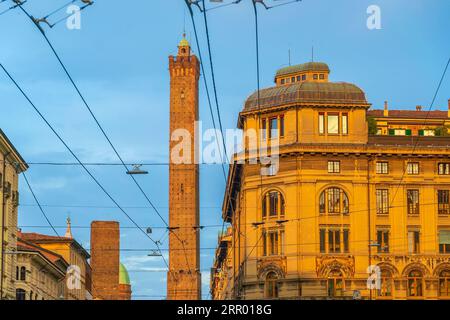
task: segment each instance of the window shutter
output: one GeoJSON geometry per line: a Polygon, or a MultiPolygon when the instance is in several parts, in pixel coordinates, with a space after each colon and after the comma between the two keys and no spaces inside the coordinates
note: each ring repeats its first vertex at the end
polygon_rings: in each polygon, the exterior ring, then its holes
{"type": "Polygon", "coordinates": [[[439,232],[439,244],[450,244],[450,230],[443,230],[439,232]]]}
{"type": "Polygon", "coordinates": [[[395,130],[393,129],[389,129],[389,135],[395,135],[395,130]]]}
{"type": "Polygon", "coordinates": [[[419,136],[424,136],[424,131],[425,130],[421,129],[419,131],[419,136]]]}
{"type": "Polygon", "coordinates": [[[407,136],[411,136],[412,134],[412,133],[411,129],[407,129],[406,128],[405,133],[407,136]]]}

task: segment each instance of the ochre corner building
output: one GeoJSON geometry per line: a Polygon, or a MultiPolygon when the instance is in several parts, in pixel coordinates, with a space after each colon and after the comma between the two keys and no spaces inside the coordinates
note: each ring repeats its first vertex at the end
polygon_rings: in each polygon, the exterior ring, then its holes
{"type": "MultiPolygon", "coordinates": [[[[260,175],[261,165],[247,162],[231,164],[223,207],[223,218],[231,224],[231,229],[220,240],[211,280],[212,298],[264,299],[449,299],[450,292],[450,139],[447,135],[448,110],[429,114],[420,108],[413,111],[386,110],[371,111],[364,92],[355,84],[329,81],[329,67],[324,63],[313,62],[280,69],[275,76],[275,86],[250,95],[238,120],[240,129],[257,129],[259,144],[279,145],[280,158],[279,166],[269,167],[265,176],[260,175]],[[381,285],[376,289],[368,290],[368,266],[381,270],[381,285]]],[[[239,154],[235,158],[248,160],[249,146],[245,141],[247,155],[239,154]]]]}

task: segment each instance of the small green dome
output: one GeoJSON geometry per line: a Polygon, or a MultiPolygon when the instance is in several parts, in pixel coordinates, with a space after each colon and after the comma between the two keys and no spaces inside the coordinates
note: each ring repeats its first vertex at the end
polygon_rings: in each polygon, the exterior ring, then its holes
{"type": "Polygon", "coordinates": [[[128,272],[125,266],[121,263],[120,262],[119,273],[119,284],[131,285],[130,280],[128,272]]]}

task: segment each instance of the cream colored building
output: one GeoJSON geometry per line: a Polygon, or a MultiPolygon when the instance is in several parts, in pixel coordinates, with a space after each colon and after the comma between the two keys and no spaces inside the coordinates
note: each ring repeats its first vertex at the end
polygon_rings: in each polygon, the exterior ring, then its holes
{"type": "Polygon", "coordinates": [[[68,227],[65,236],[53,236],[35,233],[22,233],[21,238],[27,241],[63,257],[63,259],[69,263],[70,272],[66,272],[66,280],[75,278],[79,279],[79,285],[74,286],[65,290],[65,300],[87,300],[91,298],[91,269],[88,261],[90,255],[72,236],[70,225],[70,221],[68,218],[68,227]]]}
{"type": "Polygon", "coordinates": [[[66,271],[69,265],[62,256],[36,245],[31,242],[21,239],[19,234],[17,253],[16,278],[16,300],[61,300],[65,298],[66,294],[66,271]]]}
{"type": "Polygon", "coordinates": [[[13,145],[0,128],[0,230],[4,231],[0,233],[0,299],[5,300],[15,299],[15,275],[17,239],[17,221],[19,198],[18,184],[19,174],[27,170],[28,166],[13,145]]]}

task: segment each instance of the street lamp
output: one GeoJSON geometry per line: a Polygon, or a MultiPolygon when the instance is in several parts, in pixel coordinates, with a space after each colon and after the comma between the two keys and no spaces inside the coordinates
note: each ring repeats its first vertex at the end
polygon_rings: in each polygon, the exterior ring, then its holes
{"type": "Polygon", "coordinates": [[[132,170],[128,170],[126,173],[130,175],[143,175],[148,174],[148,171],[141,170],[142,165],[136,164],[134,164],[132,170]]]}

